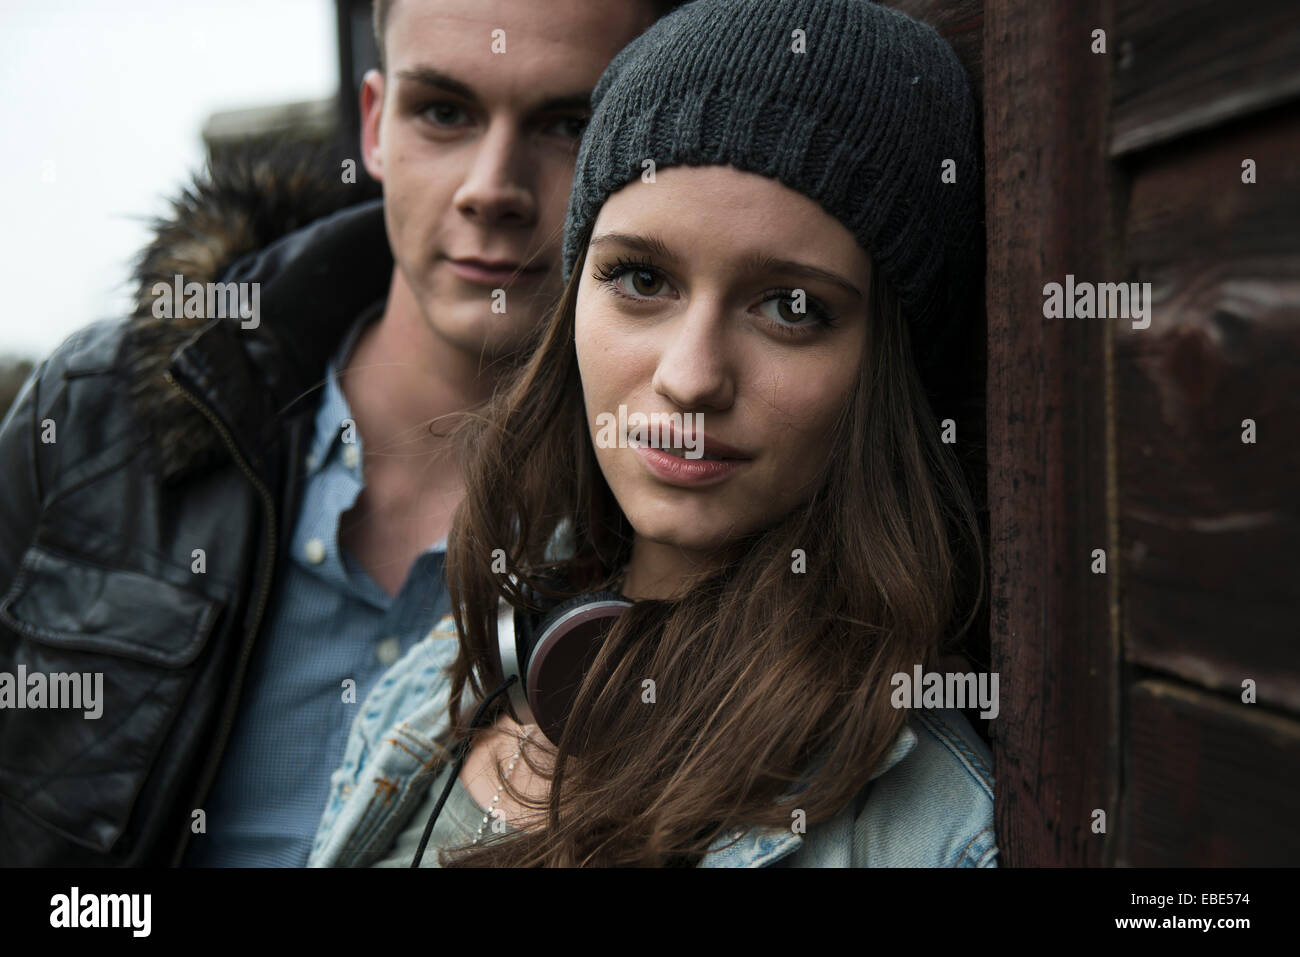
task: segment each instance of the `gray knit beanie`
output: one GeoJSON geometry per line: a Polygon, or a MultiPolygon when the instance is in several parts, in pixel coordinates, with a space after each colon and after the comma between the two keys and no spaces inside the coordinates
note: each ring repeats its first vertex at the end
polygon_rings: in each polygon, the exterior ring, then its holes
{"type": "Polygon", "coordinates": [[[647,158],[659,169],[675,165],[729,165],[774,179],[818,202],[852,233],[897,293],[911,328],[915,356],[924,372],[972,307],[973,283],[982,265],[982,179],[978,111],[967,76],[950,46],[929,26],[867,0],[694,0],[663,18],[618,53],[602,75],[592,95],[593,113],[579,150],[565,228],[562,277],[568,282],[577,256],[579,235],[592,224],[609,195],[641,177],[647,158]]]}

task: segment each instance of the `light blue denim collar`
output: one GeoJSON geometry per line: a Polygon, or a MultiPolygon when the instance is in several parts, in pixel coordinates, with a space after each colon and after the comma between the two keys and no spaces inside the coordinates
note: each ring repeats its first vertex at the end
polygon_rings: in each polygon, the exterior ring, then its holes
{"type": "MultiPolygon", "coordinates": [[[[788,827],[767,826],[748,829],[741,828],[720,836],[711,846],[698,867],[740,867],[757,868],[767,866],[782,858],[795,853],[805,844],[806,838],[788,827]],[[726,845],[738,837],[734,844],[726,845]]],[[[815,828],[829,854],[839,854],[841,866],[849,866],[848,856],[853,827],[855,810],[852,801],[832,820],[815,828]]],[[[888,771],[907,756],[917,745],[917,735],[909,724],[905,724],[879,767],[868,780],[874,780],[888,771]]]]}

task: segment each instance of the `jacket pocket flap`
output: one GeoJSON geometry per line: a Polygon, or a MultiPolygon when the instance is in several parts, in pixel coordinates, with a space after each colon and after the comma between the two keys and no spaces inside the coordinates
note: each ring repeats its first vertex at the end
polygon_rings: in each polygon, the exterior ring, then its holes
{"type": "Polygon", "coordinates": [[[0,606],[0,621],[37,642],[65,648],[109,654],[175,668],[190,664],[201,650],[222,603],[182,589],[162,579],[129,570],[108,568],[77,561],[32,545],[24,555],[19,575],[0,606]]]}

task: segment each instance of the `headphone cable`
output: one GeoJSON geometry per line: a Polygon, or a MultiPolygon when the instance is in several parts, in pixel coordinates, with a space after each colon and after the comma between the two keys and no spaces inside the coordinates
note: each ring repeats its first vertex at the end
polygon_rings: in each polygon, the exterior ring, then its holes
{"type": "Polygon", "coordinates": [[[485,712],[492,702],[508,689],[518,679],[518,675],[512,675],[481,703],[475,713],[468,732],[458,745],[456,762],[439,799],[426,825],[414,859],[410,865],[413,869],[419,867],[436,821],[458,777],[462,766],[467,756],[473,731],[477,728],[485,712]]]}

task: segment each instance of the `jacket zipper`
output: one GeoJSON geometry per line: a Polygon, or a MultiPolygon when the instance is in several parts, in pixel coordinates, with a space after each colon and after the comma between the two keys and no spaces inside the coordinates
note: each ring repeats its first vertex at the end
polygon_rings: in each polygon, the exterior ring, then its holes
{"type": "MultiPolygon", "coordinates": [[[[269,595],[276,554],[276,522],[274,502],[269,490],[243,458],[226,427],[203,402],[177,382],[168,370],[164,376],[168,383],[210,421],[226,445],[235,462],[261,496],[268,522],[266,557],[253,623],[241,649],[232,700],[224,716],[215,751],[204,770],[198,795],[199,804],[206,799],[233,726],[247,666],[269,595]]],[[[193,835],[192,828],[188,828],[172,862],[173,867],[179,867],[193,835]]]]}

